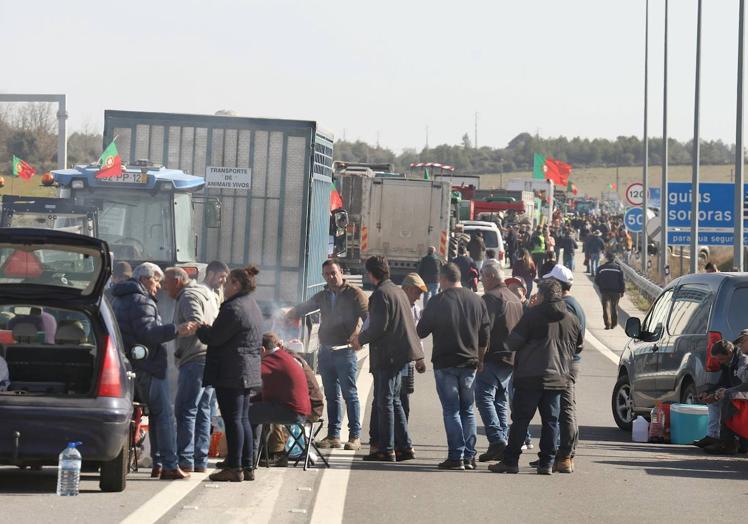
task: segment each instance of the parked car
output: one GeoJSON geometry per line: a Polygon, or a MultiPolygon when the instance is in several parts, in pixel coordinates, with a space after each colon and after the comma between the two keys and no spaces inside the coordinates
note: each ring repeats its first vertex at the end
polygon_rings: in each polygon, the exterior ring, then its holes
{"type": "Polygon", "coordinates": [[[66,232],[38,229],[0,228],[0,356],[7,362],[10,382],[6,391],[0,391],[0,464],[37,467],[57,464],[58,455],[68,442],[81,442],[79,448],[85,463],[100,467],[100,489],[113,492],[125,489],[130,447],[130,426],[133,410],[134,375],[125,354],[112,310],[102,294],[112,272],[108,245],[100,239],[66,232]]]}
{"type": "Polygon", "coordinates": [[[612,411],[616,424],[622,429],[630,431],[633,419],[639,414],[647,415],[658,401],[685,403],[695,403],[698,390],[717,379],[716,369],[709,356],[709,350],[714,343],[723,338],[733,340],[742,329],[748,328],[748,273],[703,273],[680,277],[669,284],[653,304],[643,321],[632,317],[627,320],[626,333],[630,338],[619,361],[617,380],[612,393],[612,411]]]}

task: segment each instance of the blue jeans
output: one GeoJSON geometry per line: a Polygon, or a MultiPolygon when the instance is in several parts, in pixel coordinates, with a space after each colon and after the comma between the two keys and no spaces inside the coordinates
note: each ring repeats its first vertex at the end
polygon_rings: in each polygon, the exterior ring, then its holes
{"type": "Polygon", "coordinates": [[[437,392],[442,406],[444,423],[447,437],[449,451],[447,456],[451,460],[472,459],[476,453],[477,429],[473,406],[475,398],[474,382],[476,373],[476,369],[450,367],[434,370],[437,392]]]}
{"type": "Polygon", "coordinates": [[[180,466],[193,467],[207,467],[211,424],[211,402],[214,392],[212,387],[204,388],[202,384],[205,365],[205,360],[199,360],[186,363],[179,368],[178,387],[175,403],[175,414],[177,422],[177,447],[180,466]]]}
{"type": "Polygon", "coordinates": [[[423,303],[425,308],[429,300],[438,294],[439,287],[439,283],[438,282],[434,283],[426,283],[427,288],[427,292],[423,296],[423,303]]]}
{"type": "Polygon", "coordinates": [[[148,396],[149,424],[149,434],[151,449],[151,455],[154,467],[161,466],[165,469],[176,469],[178,465],[176,449],[176,437],[174,415],[172,408],[169,387],[167,379],[161,379],[151,376],[148,396]]]}
{"type": "Polygon", "coordinates": [[[349,438],[360,438],[361,428],[360,404],[356,385],[357,371],[357,361],[356,354],[352,349],[332,350],[326,346],[321,346],[319,350],[318,366],[322,380],[327,405],[328,425],[328,436],[338,438],[340,437],[342,414],[342,404],[341,395],[346,404],[348,415],[349,438]]]}
{"type": "Polygon", "coordinates": [[[512,410],[512,424],[510,428],[508,445],[504,452],[504,463],[511,466],[517,466],[530,422],[535,414],[536,410],[540,412],[542,425],[539,458],[541,467],[546,467],[554,463],[556,451],[556,441],[558,437],[561,390],[523,389],[515,388],[512,410]]]}
{"type": "Polygon", "coordinates": [[[508,440],[509,422],[509,391],[513,367],[488,361],[481,372],[477,374],[475,384],[475,395],[476,403],[484,425],[489,444],[501,443],[506,444],[508,440]]]}
{"type": "Polygon", "coordinates": [[[720,438],[721,416],[721,402],[715,402],[708,405],[708,418],[707,435],[714,438],[720,438]]]}
{"type": "Polygon", "coordinates": [[[376,444],[379,451],[386,452],[391,452],[395,450],[409,450],[413,447],[409,434],[407,416],[404,409],[401,398],[402,375],[400,370],[379,369],[373,371],[374,385],[374,395],[370,425],[370,438],[372,443],[376,444]]]}
{"type": "Polygon", "coordinates": [[[593,253],[595,254],[590,254],[589,259],[589,266],[590,272],[594,277],[597,274],[599,266],[600,257],[600,253],[593,253]]]}
{"type": "Polygon", "coordinates": [[[565,252],[564,254],[563,261],[564,259],[563,265],[569,269],[569,270],[574,271],[575,269],[574,253],[572,252],[568,257],[565,252]]]}
{"type": "Polygon", "coordinates": [[[225,388],[219,388],[215,390],[220,410],[225,424],[228,453],[226,459],[227,467],[231,469],[248,468],[253,469],[253,433],[249,417],[251,389],[225,388]]]}

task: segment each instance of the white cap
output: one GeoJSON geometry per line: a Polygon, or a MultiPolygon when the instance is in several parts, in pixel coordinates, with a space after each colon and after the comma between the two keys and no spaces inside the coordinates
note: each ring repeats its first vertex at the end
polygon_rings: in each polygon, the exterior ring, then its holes
{"type": "Polygon", "coordinates": [[[550,278],[554,278],[561,282],[569,285],[573,284],[574,279],[572,271],[563,265],[557,264],[553,268],[550,272],[542,277],[545,279],[550,278]]]}

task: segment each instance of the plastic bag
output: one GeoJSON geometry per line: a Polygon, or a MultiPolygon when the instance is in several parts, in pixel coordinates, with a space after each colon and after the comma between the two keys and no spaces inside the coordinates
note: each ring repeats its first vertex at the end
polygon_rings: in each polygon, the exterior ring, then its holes
{"type": "Polygon", "coordinates": [[[286,450],[288,453],[288,458],[295,459],[303,455],[306,435],[302,434],[302,430],[300,426],[295,424],[295,425],[290,426],[290,431],[292,435],[288,439],[286,443],[286,450]],[[294,437],[298,438],[298,442],[295,441],[294,437]]]}

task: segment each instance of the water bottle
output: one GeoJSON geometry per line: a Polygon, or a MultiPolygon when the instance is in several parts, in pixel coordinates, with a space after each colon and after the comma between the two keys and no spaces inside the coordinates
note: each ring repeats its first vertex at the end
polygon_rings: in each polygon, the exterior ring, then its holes
{"type": "Polygon", "coordinates": [[[79,492],[80,475],[82,460],[81,454],[76,448],[81,442],[70,442],[64,450],[60,453],[58,463],[58,471],[57,496],[77,496],[79,492]]]}

